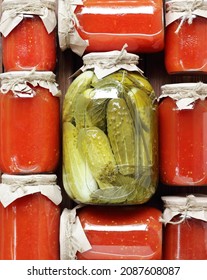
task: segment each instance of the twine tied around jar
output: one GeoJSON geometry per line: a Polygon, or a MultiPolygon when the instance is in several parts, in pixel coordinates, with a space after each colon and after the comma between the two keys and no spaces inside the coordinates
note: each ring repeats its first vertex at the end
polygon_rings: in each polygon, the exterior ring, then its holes
{"type": "Polygon", "coordinates": [[[100,68],[107,69],[118,66],[118,65],[123,64],[138,64],[139,58],[140,57],[136,55],[130,56],[128,56],[126,49],[128,46],[129,45],[125,44],[124,45],[120,51],[110,52],[106,52],[101,55],[101,57],[97,56],[96,53],[93,53],[94,55],[89,54],[84,56],[83,59],[84,64],[88,66],[87,67],[93,68],[95,66],[94,65],[99,67],[100,68]]]}
{"type": "Polygon", "coordinates": [[[43,0],[39,1],[31,0],[33,1],[18,0],[17,2],[9,0],[4,0],[2,4],[2,12],[0,24],[0,31],[3,35],[5,37],[24,19],[24,15],[35,15],[40,17],[48,33],[51,33],[54,29],[57,24],[57,21],[55,11],[56,8],[55,3],[57,3],[53,0],[49,1],[50,0],[43,0]]]}
{"type": "MultiPolygon", "coordinates": [[[[181,20],[175,32],[177,34],[185,21],[187,21],[188,25],[192,24],[193,20],[196,16],[199,13],[195,12],[198,10],[207,11],[207,5],[206,5],[204,0],[189,0],[185,1],[181,0],[182,1],[167,1],[166,4],[166,18],[168,18],[169,13],[177,13],[179,14],[178,18],[181,18],[181,20]]],[[[174,21],[176,19],[175,17],[174,21]]]]}
{"type": "Polygon", "coordinates": [[[6,94],[10,91],[12,91],[15,96],[22,97],[32,97],[36,95],[35,91],[32,87],[40,86],[49,90],[53,96],[60,96],[61,94],[60,90],[58,89],[58,85],[55,81],[55,75],[53,72],[47,71],[35,71],[35,69],[31,70],[33,71],[17,71],[7,72],[0,74],[0,79],[1,83],[0,87],[0,91],[2,94],[6,94]]]}
{"type": "Polygon", "coordinates": [[[92,248],[85,234],[81,224],[79,218],[76,214],[76,210],[84,206],[80,204],[78,205],[72,209],[64,209],[61,215],[60,224],[60,259],[63,260],[72,260],[76,259],[76,254],[79,250],[79,252],[83,252],[88,250],[92,248]]]}
{"type": "Polygon", "coordinates": [[[95,52],[87,54],[83,56],[83,66],[79,69],[83,72],[87,70],[93,69],[98,79],[100,79],[104,77],[121,69],[123,69],[129,71],[134,71],[139,72],[143,76],[143,72],[137,65],[139,61],[139,56],[131,53],[128,53],[126,49],[129,45],[125,44],[124,45],[120,51],[99,52],[95,52]]]}
{"type": "Polygon", "coordinates": [[[165,225],[169,223],[170,224],[177,225],[175,224],[180,224],[185,221],[186,217],[190,217],[203,220],[203,221],[207,221],[207,199],[205,203],[204,204],[203,199],[206,199],[206,197],[197,197],[193,195],[189,195],[185,197],[181,197],[181,201],[179,197],[161,197],[164,202],[164,207],[165,209],[161,218],[160,217],[160,222],[164,223],[165,225]],[[178,215],[180,215],[180,219],[177,221],[173,221],[172,218],[178,215]],[[201,201],[198,200],[201,199],[201,201]]]}
{"type": "Polygon", "coordinates": [[[193,109],[195,101],[200,99],[201,100],[205,100],[207,97],[207,84],[206,84],[202,82],[198,82],[196,83],[184,83],[172,84],[168,84],[161,86],[161,93],[159,97],[158,96],[158,100],[159,102],[162,98],[169,97],[176,101],[177,108],[178,110],[187,109],[193,109]]]}
{"type": "Polygon", "coordinates": [[[17,191],[18,189],[22,189],[20,190],[25,194],[27,191],[27,189],[25,185],[23,184],[11,184],[10,187],[10,191],[13,193],[17,191]]]}
{"type": "Polygon", "coordinates": [[[9,10],[11,11],[11,16],[13,16],[13,17],[20,13],[24,13],[26,12],[32,14],[43,15],[41,16],[45,15],[48,9],[54,11],[55,11],[55,2],[45,0],[37,1],[29,1],[31,2],[21,0],[21,1],[16,2],[12,1],[3,1],[2,4],[2,12],[9,10]]]}
{"type": "Polygon", "coordinates": [[[82,56],[86,48],[89,44],[87,40],[82,39],[76,29],[76,27],[79,28],[80,26],[79,22],[75,13],[75,10],[78,5],[83,5],[83,4],[82,0],[59,0],[58,11],[58,33],[60,48],[63,50],[70,48],[75,53],[80,56],[82,56]]]}
{"type": "Polygon", "coordinates": [[[2,174],[2,182],[0,185],[0,201],[5,208],[14,201],[19,198],[32,194],[36,193],[40,193],[50,199],[54,204],[59,205],[62,200],[61,189],[56,183],[57,176],[51,174],[45,175],[47,174],[35,175],[14,175],[2,174]]]}

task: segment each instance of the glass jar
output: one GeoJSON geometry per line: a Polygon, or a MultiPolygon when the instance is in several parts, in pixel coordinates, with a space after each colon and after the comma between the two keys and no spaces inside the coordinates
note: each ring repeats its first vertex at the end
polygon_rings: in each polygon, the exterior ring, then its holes
{"type": "Polygon", "coordinates": [[[76,207],[71,210],[67,209],[64,209],[61,215],[60,230],[60,255],[62,260],[66,259],[89,260],[160,260],[162,255],[162,223],[160,222],[161,214],[160,210],[152,207],[134,206],[103,206],[88,206],[81,207],[76,207]]]}
{"type": "Polygon", "coordinates": [[[165,225],[163,231],[163,260],[206,260],[207,258],[207,200],[207,196],[197,195],[189,195],[187,196],[166,196],[162,197],[164,205],[163,221],[165,225]]]}
{"type": "Polygon", "coordinates": [[[160,0],[149,1],[149,0],[127,0],[120,1],[102,0],[96,1],[92,0],[74,1],[59,0],[58,15],[58,28],[59,40],[61,49],[71,48],[75,52],[81,55],[85,52],[83,51],[89,52],[121,50],[124,44],[128,44],[128,51],[134,53],[142,53],[157,52],[163,50],[164,46],[164,27],[163,2],[160,0]]]}
{"type": "Polygon", "coordinates": [[[71,198],[77,202],[93,204],[140,204],[149,200],[156,190],[158,177],[157,162],[158,147],[157,134],[157,104],[154,90],[146,78],[141,74],[141,70],[137,67],[138,57],[123,50],[104,53],[93,53],[83,56],[84,65],[81,69],[83,72],[75,78],[69,87],[63,101],[63,175],[64,187],[71,198]]]}
{"type": "Polygon", "coordinates": [[[207,73],[207,51],[206,47],[207,33],[207,1],[191,0],[184,1],[182,0],[173,0],[171,1],[166,1],[166,29],[165,36],[165,63],[166,69],[169,74],[186,74],[184,73],[193,74],[203,74],[207,73]]]}
{"type": "Polygon", "coordinates": [[[161,94],[159,98],[159,105],[158,109],[159,115],[159,153],[160,179],[164,184],[182,186],[205,186],[207,183],[207,132],[206,128],[207,122],[207,85],[202,83],[179,83],[177,84],[169,84],[161,86],[161,94]]]}
{"type": "Polygon", "coordinates": [[[47,174],[35,175],[13,175],[3,174],[0,186],[0,255],[0,260],[56,260],[60,259],[59,244],[60,209],[59,205],[62,199],[60,188],[56,183],[57,177],[55,174],[45,175],[47,174]]]}
{"type": "Polygon", "coordinates": [[[0,31],[2,34],[2,56],[4,71],[15,71],[19,70],[21,71],[34,69],[42,71],[54,71],[56,66],[56,34],[57,36],[56,26],[57,22],[55,12],[55,0],[49,0],[33,1],[29,2],[24,0],[12,1],[14,0],[4,0],[2,3],[2,15],[0,25],[0,31]]]}
{"type": "Polygon", "coordinates": [[[14,71],[0,74],[1,87],[0,88],[0,166],[1,173],[16,174],[43,173],[54,172],[58,165],[60,153],[60,102],[59,97],[60,93],[55,82],[55,74],[46,71],[44,72],[14,71]]]}

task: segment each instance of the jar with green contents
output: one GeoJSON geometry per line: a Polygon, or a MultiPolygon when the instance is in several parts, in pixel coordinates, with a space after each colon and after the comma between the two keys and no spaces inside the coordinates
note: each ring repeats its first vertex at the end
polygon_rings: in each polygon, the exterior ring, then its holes
{"type": "Polygon", "coordinates": [[[66,191],[71,198],[78,203],[95,204],[141,204],[147,202],[156,191],[158,179],[158,171],[157,110],[156,96],[152,86],[137,66],[139,59],[137,55],[129,53],[124,49],[120,51],[115,51],[100,53],[90,53],[83,56],[83,65],[80,73],[71,83],[65,95],[63,102],[63,184],[66,191]]]}

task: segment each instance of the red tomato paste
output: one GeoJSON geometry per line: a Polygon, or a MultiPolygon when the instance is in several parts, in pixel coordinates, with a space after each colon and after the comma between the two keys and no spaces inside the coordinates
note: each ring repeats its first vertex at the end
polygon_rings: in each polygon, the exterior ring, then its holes
{"type": "Polygon", "coordinates": [[[4,207],[0,202],[0,260],[59,260],[59,234],[60,212],[59,206],[55,204],[46,196],[39,193],[35,193],[18,198],[6,207],[4,207]]]}
{"type": "Polygon", "coordinates": [[[134,206],[122,207],[118,206],[116,207],[89,206],[79,209],[77,213],[87,238],[93,248],[83,253],[77,252],[77,260],[98,260],[102,259],[119,260],[123,259],[127,260],[145,260],[152,259],[157,260],[161,259],[162,245],[162,225],[159,219],[161,214],[159,210],[151,207],[132,207],[134,206]]]}
{"type": "Polygon", "coordinates": [[[182,26],[179,32],[175,34],[175,32],[178,27],[180,19],[170,24],[166,29],[165,59],[165,63],[167,72],[171,74],[176,73],[188,72],[199,73],[207,73],[207,49],[205,45],[207,37],[207,18],[198,17],[194,19],[192,24],[190,26],[186,21],[182,26]]]}
{"type": "Polygon", "coordinates": [[[190,109],[178,109],[176,102],[172,97],[166,97],[161,100],[159,106],[159,147],[160,155],[159,159],[160,165],[160,178],[163,183],[168,185],[189,186],[203,186],[207,184],[207,132],[206,128],[207,124],[207,100],[196,99],[193,103],[193,107],[190,109]]]}
{"type": "Polygon", "coordinates": [[[100,1],[92,0],[83,0],[83,5],[79,5],[75,10],[75,15],[78,22],[77,30],[79,34],[84,40],[88,40],[89,45],[86,50],[87,52],[96,51],[104,51],[121,50],[124,44],[128,44],[128,52],[157,52],[163,49],[164,45],[164,35],[163,12],[163,2],[160,0],[148,1],[150,0],[122,1],[114,1],[104,0],[100,1]]]}
{"type": "Polygon", "coordinates": [[[32,98],[28,93],[28,97],[22,97],[16,96],[12,90],[8,91],[6,94],[0,93],[0,155],[0,169],[3,173],[14,174],[43,173],[52,172],[56,170],[58,164],[60,152],[59,150],[60,140],[60,111],[60,101],[58,97],[51,94],[47,88],[44,88],[39,85],[35,86],[29,85],[34,90],[35,94],[32,98]]]}
{"type": "MultiPolygon", "coordinates": [[[[165,231],[165,237],[163,241],[163,259],[168,260],[207,260],[206,232],[207,234],[207,222],[196,219],[190,218],[191,217],[186,217],[185,221],[181,223],[175,224],[177,225],[169,224],[167,225],[165,231]]],[[[172,220],[174,222],[178,222],[182,217],[179,215],[172,220]]]]}
{"type": "MultiPolygon", "coordinates": [[[[205,199],[205,203],[199,206],[195,204],[187,205],[185,203],[181,203],[180,206],[185,206],[185,210],[181,210],[178,205],[174,206],[174,211],[178,211],[178,214],[171,219],[165,226],[163,230],[163,260],[207,260],[207,221],[203,220],[203,218],[206,212],[206,197],[205,199]],[[200,212],[200,217],[198,216],[200,212]]],[[[175,201],[180,198],[176,197],[175,201]]]]}
{"type": "Polygon", "coordinates": [[[207,72],[207,51],[206,47],[207,33],[207,20],[206,5],[204,1],[169,1],[165,3],[168,10],[167,9],[166,18],[166,22],[170,16],[170,10],[172,17],[180,12],[180,17],[174,20],[167,25],[165,29],[165,63],[166,69],[169,74],[183,73],[200,74],[207,72]],[[173,9],[177,7],[177,9],[173,9]]]}
{"type": "Polygon", "coordinates": [[[6,37],[2,36],[2,56],[4,71],[25,70],[30,70],[35,67],[36,70],[51,71],[55,71],[56,61],[56,29],[49,33],[49,35],[40,17],[39,16],[27,15],[6,37]]]}

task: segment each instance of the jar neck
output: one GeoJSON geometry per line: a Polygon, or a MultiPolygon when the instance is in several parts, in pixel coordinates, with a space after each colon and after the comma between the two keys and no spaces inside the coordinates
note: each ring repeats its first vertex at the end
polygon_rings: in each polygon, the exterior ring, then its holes
{"type": "Polygon", "coordinates": [[[204,100],[207,96],[207,84],[205,84],[201,82],[197,83],[187,83],[173,84],[169,84],[161,86],[161,94],[158,98],[158,102],[162,99],[166,97],[169,97],[176,101],[176,106],[177,104],[178,109],[192,109],[194,104],[196,100],[204,100]]]}
{"type": "Polygon", "coordinates": [[[126,65],[137,65],[139,60],[139,56],[127,53],[126,49],[124,48],[128,47],[125,44],[121,51],[116,51],[101,53],[92,53],[88,54],[83,57],[83,62],[86,67],[94,68],[97,66],[103,69],[107,69],[119,66],[126,65]]]}
{"type": "Polygon", "coordinates": [[[29,2],[24,0],[12,1],[4,0],[2,3],[2,11],[0,23],[0,32],[4,35],[2,36],[7,37],[14,28],[24,19],[24,15],[35,15],[39,16],[46,29],[49,35],[55,28],[57,24],[56,13],[56,1],[54,0],[48,1],[50,0],[44,0],[38,1],[34,0],[29,2]]]}
{"type": "Polygon", "coordinates": [[[57,180],[57,176],[54,174],[47,174],[35,175],[37,174],[31,175],[15,175],[3,174],[2,177],[2,183],[4,184],[16,186],[26,186],[49,185],[56,185],[57,180]]]}
{"type": "Polygon", "coordinates": [[[179,23],[177,30],[176,28],[175,34],[179,32],[183,24],[187,22],[190,26],[192,24],[194,19],[198,16],[201,16],[207,18],[207,1],[201,0],[189,0],[185,1],[181,0],[182,1],[177,1],[173,0],[175,1],[166,1],[166,22],[165,20],[166,26],[167,26],[173,22],[179,19],[180,19],[180,25],[179,23]]]}
{"type": "Polygon", "coordinates": [[[37,71],[33,70],[31,71],[16,71],[8,72],[0,74],[0,79],[1,83],[0,90],[2,94],[6,94],[10,91],[12,91],[14,95],[16,95],[20,97],[28,97],[28,95],[34,96],[35,94],[33,87],[40,86],[44,88],[48,89],[53,96],[60,96],[61,94],[60,90],[58,89],[58,85],[55,81],[55,75],[53,72],[41,71],[37,71]]]}
{"type": "Polygon", "coordinates": [[[42,12],[42,8],[46,8],[50,10],[55,11],[55,1],[51,1],[45,0],[38,1],[34,0],[35,1],[29,1],[29,2],[24,0],[14,1],[8,1],[4,0],[2,3],[2,12],[10,10],[13,10],[13,13],[18,14],[22,14],[26,13],[39,15],[43,15],[42,12]]]}
{"type": "Polygon", "coordinates": [[[94,53],[90,53],[83,56],[83,65],[80,70],[82,71],[93,70],[98,78],[99,79],[100,79],[121,69],[128,71],[136,71],[140,73],[141,74],[143,74],[143,72],[137,65],[139,61],[139,56],[131,53],[126,52],[127,45],[124,45],[121,51],[98,52],[94,53]]]}
{"type": "Polygon", "coordinates": [[[56,184],[57,177],[55,174],[25,175],[16,175],[2,174],[2,181],[0,185],[0,203],[5,207],[6,207],[16,200],[29,195],[40,194],[52,201],[55,205],[59,205],[61,203],[62,199],[61,191],[60,187],[56,184]]]}
{"type": "Polygon", "coordinates": [[[165,225],[169,223],[172,224],[178,224],[183,222],[186,218],[187,217],[189,217],[202,220],[207,222],[207,197],[205,196],[199,196],[189,195],[185,197],[161,197],[164,202],[164,211],[161,220],[165,225]],[[177,221],[172,221],[173,218],[178,215],[180,215],[180,219],[177,221]]]}
{"type": "Polygon", "coordinates": [[[191,13],[196,10],[198,9],[202,10],[206,10],[207,8],[207,2],[202,0],[189,0],[185,1],[181,0],[179,1],[175,1],[171,0],[173,1],[166,1],[166,12],[178,12],[189,13],[189,16],[191,16],[191,13]]]}

